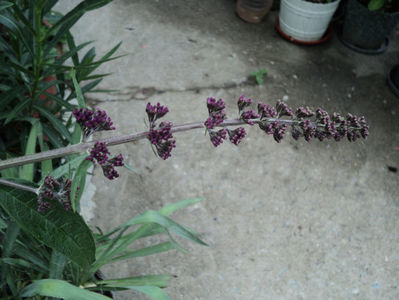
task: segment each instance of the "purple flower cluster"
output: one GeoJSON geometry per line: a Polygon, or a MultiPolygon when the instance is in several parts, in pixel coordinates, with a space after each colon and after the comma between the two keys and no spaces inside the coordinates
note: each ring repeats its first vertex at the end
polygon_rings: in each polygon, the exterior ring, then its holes
{"type": "Polygon", "coordinates": [[[119,167],[124,165],[123,162],[123,158],[122,154],[120,154],[114,158],[110,159],[109,158],[110,153],[107,147],[105,142],[96,142],[94,146],[90,151],[90,155],[85,159],[92,161],[94,165],[97,162],[102,168],[104,174],[108,179],[112,180],[120,176],[114,167],[119,167]]]}
{"type": "Polygon", "coordinates": [[[249,107],[253,101],[252,100],[251,98],[245,98],[244,95],[240,95],[239,99],[237,103],[238,108],[239,112],[239,114],[245,109],[243,108],[249,107]]]}
{"type": "Polygon", "coordinates": [[[254,110],[250,109],[250,110],[245,111],[241,113],[241,119],[251,126],[255,124],[254,123],[253,119],[258,119],[259,117],[259,116],[254,110]]]}
{"type": "Polygon", "coordinates": [[[207,129],[212,129],[223,122],[226,118],[225,109],[225,102],[221,99],[220,98],[217,102],[215,98],[208,98],[207,100],[207,104],[209,115],[208,119],[205,121],[204,125],[205,125],[207,129]]]}
{"type": "Polygon", "coordinates": [[[260,116],[260,118],[261,120],[265,118],[273,118],[277,116],[277,112],[276,109],[268,104],[267,105],[262,102],[259,102],[258,105],[258,113],[260,116]]]}
{"type": "Polygon", "coordinates": [[[213,145],[216,147],[223,143],[223,139],[224,141],[226,138],[227,133],[226,129],[220,129],[222,130],[214,131],[209,131],[210,139],[213,145]]]}
{"type": "Polygon", "coordinates": [[[173,137],[171,129],[174,125],[170,122],[161,122],[158,127],[155,121],[164,116],[169,112],[168,108],[160,105],[158,102],[157,105],[153,105],[149,102],[147,105],[146,110],[149,119],[150,125],[150,129],[148,135],[149,140],[155,147],[159,156],[165,160],[171,156],[172,149],[176,147],[176,143],[173,137]]]}
{"type": "Polygon", "coordinates": [[[212,144],[216,147],[223,143],[223,140],[225,140],[227,135],[226,129],[217,130],[213,130],[217,125],[222,124],[226,117],[225,109],[226,105],[222,99],[216,100],[215,98],[209,97],[207,100],[207,105],[209,116],[204,123],[211,140],[212,144]]]}
{"type": "Polygon", "coordinates": [[[242,127],[240,127],[234,130],[228,130],[229,138],[231,142],[235,145],[239,145],[243,138],[245,138],[246,134],[246,132],[244,128],[242,127]]]}
{"type": "MultiPolygon", "coordinates": [[[[325,139],[332,139],[339,141],[346,137],[350,142],[355,141],[360,138],[366,138],[369,134],[369,128],[364,117],[357,117],[349,114],[344,118],[338,114],[334,113],[332,117],[325,111],[319,108],[314,111],[308,107],[300,107],[295,111],[282,101],[278,101],[274,107],[259,101],[257,106],[258,113],[251,109],[245,109],[252,104],[252,100],[241,95],[238,100],[237,104],[241,120],[250,125],[257,123],[260,129],[269,135],[273,135],[275,141],[280,142],[290,127],[292,136],[296,141],[301,137],[308,141],[315,137],[321,141],[325,139]]],[[[211,131],[216,125],[221,124],[226,117],[225,110],[225,104],[220,98],[217,102],[214,98],[208,98],[207,103],[210,116],[205,122],[205,126],[210,134],[211,142],[216,146],[220,145],[226,137],[225,131],[211,131]]],[[[244,128],[240,128],[235,130],[227,130],[230,141],[237,146],[246,135],[244,128]]]]}
{"type": "Polygon", "coordinates": [[[156,120],[161,118],[166,115],[169,111],[167,107],[160,105],[159,101],[156,105],[151,105],[150,101],[149,103],[148,101],[146,108],[146,113],[147,113],[150,124],[150,127],[153,127],[152,126],[156,120]]]}
{"type": "Polygon", "coordinates": [[[273,135],[274,140],[279,143],[282,140],[287,129],[287,125],[286,124],[282,124],[277,120],[278,121],[268,122],[260,122],[259,124],[259,128],[269,135],[273,135]]]}
{"type": "Polygon", "coordinates": [[[71,210],[71,202],[70,198],[71,188],[71,183],[72,183],[70,179],[64,179],[61,181],[59,181],[50,176],[46,176],[43,185],[40,187],[38,201],[38,212],[43,213],[52,207],[50,201],[55,200],[59,202],[63,206],[65,210],[71,210]]]}
{"type": "Polygon", "coordinates": [[[73,112],[78,124],[81,126],[83,133],[85,139],[95,132],[105,130],[114,130],[115,128],[113,125],[113,123],[104,110],[98,110],[94,111],[87,109],[79,108],[81,109],[75,108],[73,112]]]}
{"type": "Polygon", "coordinates": [[[151,128],[148,134],[148,138],[155,147],[159,156],[164,160],[171,157],[171,152],[176,146],[175,140],[173,138],[171,131],[173,124],[170,122],[161,122],[157,128],[151,128]]]}
{"type": "Polygon", "coordinates": [[[245,96],[241,94],[237,102],[238,109],[240,116],[240,118],[248,124],[252,126],[255,123],[251,120],[259,118],[259,116],[255,111],[251,109],[247,110],[243,110],[248,107],[252,104],[253,100],[249,98],[245,98],[245,96]]]}
{"type": "MultiPolygon", "coordinates": [[[[346,137],[350,142],[355,141],[361,137],[365,139],[369,133],[369,128],[364,117],[357,117],[350,114],[345,118],[336,113],[331,117],[327,112],[319,108],[314,111],[307,107],[299,107],[294,114],[292,109],[285,103],[279,101],[276,105],[276,109],[278,113],[277,120],[267,116],[265,105],[258,105],[258,109],[260,116],[265,115],[259,123],[259,127],[267,134],[272,134],[277,143],[281,141],[289,125],[291,126],[291,131],[292,137],[296,140],[302,137],[309,142],[312,138],[316,138],[322,141],[325,139],[333,139],[339,141],[346,137]],[[282,119],[281,116],[287,116],[291,119],[282,119]]],[[[274,117],[273,113],[268,115],[274,117]]]]}
{"type": "Polygon", "coordinates": [[[279,117],[286,116],[292,117],[294,114],[292,110],[287,104],[280,100],[276,103],[276,109],[279,117]]]}

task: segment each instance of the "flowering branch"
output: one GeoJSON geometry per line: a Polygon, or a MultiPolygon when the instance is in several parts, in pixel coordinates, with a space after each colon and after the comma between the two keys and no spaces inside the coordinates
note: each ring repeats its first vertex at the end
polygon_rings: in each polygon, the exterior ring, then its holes
{"type": "MultiPolygon", "coordinates": [[[[0,170],[32,163],[44,161],[45,160],[58,158],[83,152],[94,147],[95,143],[106,143],[107,146],[113,146],[122,144],[147,138],[150,131],[145,131],[138,133],[130,134],[105,138],[94,141],[77,144],[52,150],[41,152],[34,154],[0,161],[0,170]]],[[[171,127],[171,132],[174,133],[203,128],[205,127],[203,122],[195,122],[191,123],[185,123],[171,127]]],[[[237,119],[226,120],[217,126],[236,126],[245,124],[244,121],[237,119]]]]}
{"type": "MultiPolygon", "coordinates": [[[[172,150],[176,144],[172,133],[204,128],[208,133],[212,144],[216,147],[223,143],[227,136],[234,145],[238,145],[246,137],[246,130],[242,127],[231,129],[227,128],[246,124],[252,126],[257,124],[262,131],[269,135],[273,135],[274,140],[279,143],[290,127],[292,137],[296,140],[302,137],[309,142],[313,137],[322,141],[326,139],[333,139],[339,141],[346,137],[351,143],[360,138],[368,138],[369,128],[364,117],[357,117],[349,114],[345,117],[335,113],[331,116],[325,111],[319,108],[314,111],[308,107],[300,107],[295,111],[282,101],[278,101],[275,107],[259,102],[257,106],[257,112],[250,108],[252,100],[241,95],[237,103],[240,119],[227,119],[225,110],[226,104],[222,99],[208,98],[207,105],[209,116],[205,122],[188,123],[174,126],[172,122],[162,122],[157,124],[158,120],[162,118],[169,112],[168,108],[157,103],[156,105],[147,104],[146,111],[149,122],[149,131],[139,133],[107,138],[91,142],[86,142],[62,148],[26,156],[11,159],[0,162],[0,170],[12,167],[65,156],[90,150],[86,159],[101,166],[104,174],[110,180],[119,177],[118,172],[114,169],[124,165],[122,154],[110,158],[111,154],[107,147],[147,138],[155,148],[159,156],[164,160],[170,157],[172,150]],[[216,126],[223,128],[215,130],[216,126]]],[[[60,182],[47,176],[39,194],[39,211],[44,211],[49,208],[49,199],[56,199],[68,210],[70,206],[71,181],[60,182]]],[[[93,133],[100,130],[114,130],[113,124],[104,110],[93,111],[86,109],[76,109],[73,113],[82,129],[84,142],[93,133]]],[[[37,189],[0,179],[0,183],[37,193],[37,189]]]]}

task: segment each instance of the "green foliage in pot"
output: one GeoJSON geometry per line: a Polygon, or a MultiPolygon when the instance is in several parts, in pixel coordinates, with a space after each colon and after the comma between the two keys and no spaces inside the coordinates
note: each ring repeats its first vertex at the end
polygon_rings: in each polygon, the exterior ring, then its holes
{"type": "MultiPolygon", "coordinates": [[[[74,136],[78,135],[70,119],[71,111],[77,106],[73,101],[76,96],[70,74],[71,66],[75,69],[77,83],[85,83],[82,87],[82,93],[95,92],[95,88],[107,74],[92,74],[101,64],[115,58],[111,57],[120,45],[118,45],[97,61],[94,46],[81,57],[80,52],[89,42],[76,46],[70,29],[86,12],[101,7],[112,0],[85,0],[64,16],[51,10],[58,1],[50,0],[40,0],[36,1],[20,0],[18,1],[0,1],[0,128],[0,159],[4,159],[54,148],[58,148],[74,142],[74,136]],[[38,143],[32,141],[38,139],[38,143]]],[[[34,168],[29,174],[25,173],[23,177],[28,180],[40,180],[40,169],[34,168]]],[[[22,170],[12,169],[1,175],[8,177],[19,177],[22,170]]],[[[48,162],[46,169],[41,171],[48,171],[51,166],[48,162]]],[[[54,160],[53,164],[58,165],[59,161],[54,160]]]]}
{"type": "Polygon", "coordinates": [[[331,3],[339,0],[306,0],[304,1],[315,3],[319,3],[324,4],[331,3]]]}
{"type": "Polygon", "coordinates": [[[367,6],[370,11],[378,11],[391,12],[395,12],[399,11],[399,5],[398,1],[388,0],[362,0],[360,2],[367,6]]]}

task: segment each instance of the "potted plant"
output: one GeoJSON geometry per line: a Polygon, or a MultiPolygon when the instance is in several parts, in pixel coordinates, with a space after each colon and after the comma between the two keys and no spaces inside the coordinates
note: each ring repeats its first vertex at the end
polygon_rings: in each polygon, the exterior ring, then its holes
{"type": "Polygon", "coordinates": [[[323,37],[326,33],[330,22],[341,0],[281,0],[281,3],[279,16],[276,21],[276,27],[283,36],[288,39],[295,42],[307,44],[314,44],[324,41],[323,37]]]}
{"type": "Polygon", "coordinates": [[[342,30],[339,34],[340,39],[345,45],[354,50],[366,54],[376,54],[384,52],[387,48],[389,41],[389,36],[399,21],[399,2],[392,0],[349,0],[346,7],[345,15],[342,30]]]}
{"type": "Polygon", "coordinates": [[[390,87],[393,93],[398,97],[399,97],[399,64],[398,64],[394,66],[393,66],[387,76],[387,80],[390,87]]]}
{"type": "Polygon", "coordinates": [[[262,21],[262,20],[270,10],[273,4],[273,0],[237,0],[236,9],[237,15],[242,19],[247,22],[252,23],[258,23],[262,21]]]}

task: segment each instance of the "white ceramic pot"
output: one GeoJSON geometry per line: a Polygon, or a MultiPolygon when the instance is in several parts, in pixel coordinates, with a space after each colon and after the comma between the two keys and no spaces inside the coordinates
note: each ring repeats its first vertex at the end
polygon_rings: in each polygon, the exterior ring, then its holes
{"type": "Polygon", "coordinates": [[[326,31],[333,15],[338,7],[341,0],[337,0],[327,4],[309,2],[302,0],[281,0],[281,3],[279,17],[279,24],[282,31],[293,38],[300,41],[316,41],[320,40],[326,31]]]}

